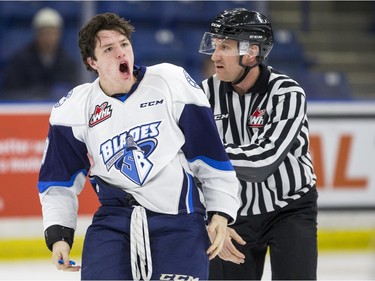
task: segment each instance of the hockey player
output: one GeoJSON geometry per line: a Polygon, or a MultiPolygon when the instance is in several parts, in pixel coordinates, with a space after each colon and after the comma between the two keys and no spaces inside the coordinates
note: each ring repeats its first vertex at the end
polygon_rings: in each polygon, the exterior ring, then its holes
{"type": "Polygon", "coordinates": [[[210,31],[204,34],[199,52],[210,55],[215,65],[215,74],[201,83],[210,102],[221,138],[234,167],[240,184],[240,195],[241,203],[236,222],[227,230],[228,236],[219,257],[212,261],[210,271],[210,279],[227,280],[261,280],[266,254],[269,249],[273,280],[303,280],[316,279],[317,263],[317,200],[316,179],[309,149],[309,137],[308,120],[306,114],[306,96],[304,90],[293,79],[265,64],[265,60],[273,47],[273,34],[271,24],[265,16],[255,11],[250,11],[243,8],[237,8],[224,11],[217,16],[211,24],[210,31]]]}
{"type": "Polygon", "coordinates": [[[82,258],[81,278],[101,280],[159,279],[168,280],[176,277],[190,279],[198,278],[204,280],[208,278],[209,260],[215,257],[221,249],[224,242],[227,225],[235,220],[239,202],[237,197],[238,185],[233,168],[217,132],[209,104],[203,92],[183,68],[165,63],[148,67],[135,65],[131,37],[134,28],[127,21],[115,14],[105,13],[94,16],[79,32],[79,44],[83,62],[88,70],[96,72],[99,76],[94,82],[81,85],[71,91],[54,106],[50,118],[50,126],[38,182],[38,186],[42,208],[46,242],[52,253],[52,260],[58,269],[77,272],[81,267],[70,264],[69,254],[73,243],[77,220],[78,198],[88,174],[101,204],[85,236],[82,258]],[[203,184],[200,189],[195,183],[195,177],[203,184]]]}

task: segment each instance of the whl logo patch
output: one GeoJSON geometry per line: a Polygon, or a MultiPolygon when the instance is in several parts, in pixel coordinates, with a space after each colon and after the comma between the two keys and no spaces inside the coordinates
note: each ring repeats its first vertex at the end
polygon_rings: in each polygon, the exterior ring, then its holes
{"type": "Polygon", "coordinates": [[[108,105],[108,102],[104,102],[104,103],[99,106],[100,105],[96,105],[94,112],[91,116],[89,122],[89,127],[93,127],[98,124],[111,117],[112,113],[112,110],[111,105],[108,105]]]}
{"type": "Polygon", "coordinates": [[[258,107],[249,117],[248,123],[249,127],[254,128],[258,128],[263,127],[264,123],[264,119],[266,111],[265,109],[261,110],[258,107]]]}

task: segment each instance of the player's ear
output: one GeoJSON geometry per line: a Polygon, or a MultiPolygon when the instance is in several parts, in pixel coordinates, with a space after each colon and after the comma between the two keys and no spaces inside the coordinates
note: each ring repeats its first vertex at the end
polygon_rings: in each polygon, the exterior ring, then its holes
{"type": "Polygon", "coordinates": [[[91,57],[88,57],[86,60],[88,64],[89,65],[95,70],[97,70],[96,64],[95,60],[91,57]]]}

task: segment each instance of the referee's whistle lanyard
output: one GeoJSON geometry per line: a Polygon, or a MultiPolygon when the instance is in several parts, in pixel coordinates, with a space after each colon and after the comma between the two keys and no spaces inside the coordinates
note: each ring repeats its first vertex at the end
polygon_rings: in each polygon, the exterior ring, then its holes
{"type": "Polygon", "coordinates": [[[138,205],[134,205],[131,217],[130,230],[130,239],[131,261],[132,275],[134,280],[138,281],[142,279],[145,281],[150,281],[152,274],[152,262],[150,245],[148,225],[146,211],[144,207],[138,205]]]}

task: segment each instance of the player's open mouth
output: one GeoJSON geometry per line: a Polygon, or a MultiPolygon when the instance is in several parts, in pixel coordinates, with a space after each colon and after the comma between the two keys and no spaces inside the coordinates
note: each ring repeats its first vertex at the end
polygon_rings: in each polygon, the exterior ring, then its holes
{"type": "Polygon", "coordinates": [[[121,63],[119,69],[121,73],[128,74],[129,72],[129,68],[127,63],[125,62],[123,63],[121,63]]]}

